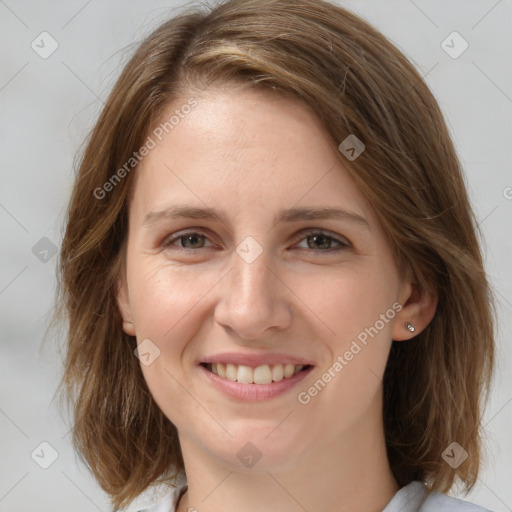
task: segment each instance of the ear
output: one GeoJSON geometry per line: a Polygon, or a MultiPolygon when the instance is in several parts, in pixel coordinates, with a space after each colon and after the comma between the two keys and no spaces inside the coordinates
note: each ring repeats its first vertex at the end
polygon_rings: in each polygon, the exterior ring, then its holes
{"type": "Polygon", "coordinates": [[[129,293],[125,277],[124,276],[120,276],[117,281],[116,301],[121,315],[123,320],[123,331],[127,334],[131,336],[136,336],[135,328],[135,324],[132,317],[132,313],[130,304],[129,299],[129,293]]]}
{"type": "Polygon", "coordinates": [[[410,272],[408,272],[408,278],[404,280],[403,286],[400,294],[399,301],[403,306],[396,316],[393,330],[392,339],[398,341],[408,340],[414,337],[424,330],[432,320],[436,311],[438,301],[437,292],[428,289],[415,281],[410,272]],[[407,327],[408,323],[414,328],[413,332],[407,327]]]}

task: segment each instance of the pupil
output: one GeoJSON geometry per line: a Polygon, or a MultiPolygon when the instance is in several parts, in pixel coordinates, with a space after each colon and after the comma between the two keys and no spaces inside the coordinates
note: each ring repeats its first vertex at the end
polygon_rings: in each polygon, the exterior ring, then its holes
{"type": "Polygon", "coordinates": [[[182,241],[184,238],[185,242],[185,244],[186,246],[189,241],[193,247],[195,246],[194,244],[198,242],[199,238],[197,235],[188,235],[184,237],[182,237],[182,241]]]}
{"type": "Polygon", "coordinates": [[[322,235],[316,235],[312,237],[314,241],[314,243],[318,243],[320,241],[319,245],[325,248],[328,248],[329,243],[327,237],[325,237],[322,235]],[[324,242],[322,245],[322,241],[324,242]]]}

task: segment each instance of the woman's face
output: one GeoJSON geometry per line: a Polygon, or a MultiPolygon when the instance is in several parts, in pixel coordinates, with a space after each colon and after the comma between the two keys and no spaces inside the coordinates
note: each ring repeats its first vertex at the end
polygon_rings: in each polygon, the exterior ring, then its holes
{"type": "MultiPolygon", "coordinates": [[[[381,435],[382,379],[392,339],[406,339],[406,308],[399,311],[411,294],[412,284],[400,278],[390,248],[374,211],[350,178],[314,113],[298,102],[267,92],[231,88],[206,91],[194,97],[198,103],[169,133],[158,142],[137,168],[130,207],[125,279],[120,280],[118,299],[126,332],[137,337],[143,375],[156,402],[178,429],[181,444],[226,466],[249,470],[256,461],[259,470],[291,467],[300,460],[312,460],[324,447],[353,443],[358,436],[381,435]]],[[[186,98],[168,108],[166,119],[187,102],[186,98]]]]}

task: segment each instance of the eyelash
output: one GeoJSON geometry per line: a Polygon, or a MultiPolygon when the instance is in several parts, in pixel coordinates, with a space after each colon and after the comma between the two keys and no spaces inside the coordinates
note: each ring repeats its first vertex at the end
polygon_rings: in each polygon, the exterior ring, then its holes
{"type": "MultiPolygon", "coordinates": [[[[311,249],[307,248],[308,252],[311,252],[316,255],[328,253],[329,254],[336,253],[351,247],[349,243],[332,236],[328,233],[320,229],[315,230],[313,229],[301,233],[302,238],[299,239],[299,242],[311,236],[319,235],[337,244],[339,244],[338,247],[330,248],[322,250],[320,249],[311,249]]],[[[165,240],[162,245],[164,249],[172,246],[174,242],[190,235],[198,235],[208,239],[208,235],[198,230],[192,230],[179,233],[165,240]]],[[[196,252],[200,249],[204,249],[210,247],[202,247],[195,249],[175,246],[176,249],[187,252],[196,252]]]]}

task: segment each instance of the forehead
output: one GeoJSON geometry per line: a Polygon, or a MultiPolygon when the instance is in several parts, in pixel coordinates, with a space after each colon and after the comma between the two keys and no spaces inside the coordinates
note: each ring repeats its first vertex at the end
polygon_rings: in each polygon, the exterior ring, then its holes
{"type": "Polygon", "coordinates": [[[174,115],[182,114],[177,124],[159,140],[154,137],[156,145],[137,167],[135,181],[134,202],[141,215],[152,208],[183,200],[212,205],[217,203],[250,211],[252,206],[267,209],[277,207],[290,207],[297,203],[342,206],[367,216],[371,215],[371,208],[354,183],[341,161],[336,146],[313,111],[298,100],[271,91],[234,87],[226,87],[187,94],[169,104],[159,120],[160,126],[174,115]],[[191,97],[197,103],[184,115],[180,108],[189,102],[191,97]]]}

